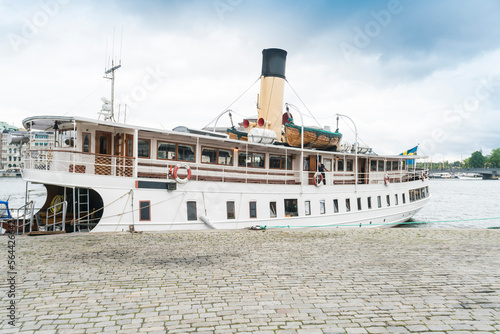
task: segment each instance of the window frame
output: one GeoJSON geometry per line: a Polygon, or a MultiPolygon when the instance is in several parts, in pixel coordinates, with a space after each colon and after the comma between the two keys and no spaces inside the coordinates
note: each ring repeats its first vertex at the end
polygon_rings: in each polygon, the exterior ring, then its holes
{"type": "Polygon", "coordinates": [[[138,156],[136,157],[146,159],[151,159],[151,139],[147,139],[139,138],[138,141],[138,156]],[[141,156],[141,151],[140,149],[141,145],[141,141],[146,142],[148,142],[148,155],[146,156],[141,156]]]}
{"type": "Polygon", "coordinates": [[[191,162],[196,162],[196,144],[182,143],[170,142],[166,141],[158,140],[156,145],[157,149],[157,159],[160,160],[176,161],[191,162]],[[175,159],[164,158],[160,158],[159,154],[159,149],[161,144],[168,144],[175,145],[175,159]],[[188,160],[180,159],[179,148],[180,145],[185,146],[192,148],[193,152],[193,160],[188,160]]]}
{"type": "Polygon", "coordinates": [[[255,201],[250,201],[249,204],[249,218],[254,219],[258,218],[257,217],[257,202],[255,201]],[[252,203],[254,206],[254,210],[253,208],[254,214],[254,216],[252,216],[252,203]]]}
{"type": "Polygon", "coordinates": [[[320,200],[320,214],[326,214],[326,203],[324,199],[322,200],[320,200]]]}
{"type": "Polygon", "coordinates": [[[350,212],[351,211],[350,198],[346,198],[345,201],[346,208],[346,212],[350,212]]]}
{"type": "Polygon", "coordinates": [[[305,215],[307,216],[311,215],[311,209],[310,200],[306,200],[305,203],[305,215]]]}
{"type": "Polygon", "coordinates": [[[333,201],[334,213],[338,213],[339,211],[339,206],[338,199],[333,199],[333,201]]]}
{"type": "Polygon", "coordinates": [[[151,201],[147,200],[149,201],[139,201],[139,221],[151,221],[151,201]],[[147,209],[147,219],[143,219],[144,209],[147,209]],[[146,206],[143,206],[143,204],[146,204],[146,206]]]}
{"type": "Polygon", "coordinates": [[[82,132],[82,153],[91,153],[92,143],[92,136],[90,132],[82,132]],[[88,151],[85,151],[85,137],[88,136],[88,151]]]}
{"type": "Polygon", "coordinates": [[[207,146],[202,146],[201,149],[201,163],[204,164],[216,165],[227,166],[233,166],[234,164],[234,149],[229,148],[229,149],[222,148],[218,148],[207,146]],[[216,161],[215,163],[209,162],[203,162],[203,150],[206,149],[210,149],[215,150],[216,154],[216,161]],[[232,156],[231,157],[232,163],[230,164],[223,164],[219,163],[220,151],[220,150],[224,151],[228,151],[232,152],[232,156]]]}
{"type": "Polygon", "coordinates": [[[228,220],[231,219],[235,219],[235,201],[226,201],[226,215],[228,220]],[[230,212],[229,207],[230,209],[230,203],[232,206],[232,217],[230,216],[230,212]]]}
{"type": "Polygon", "coordinates": [[[272,201],[269,203],[270,209],[270,218],[277,218],[277,203],[276,201],[272,201]],[[273,210],[273,203],[274,205],[274,213],[273,210]]]}
{"type": "Polygon", "coordinates": [[[187,217],[187,221],[196,221],[198,220],[197,209],[197,205],[196,201],[186,201],[187,217]],[[194,213],[195,219],[190,219],[190,208],[189,204],[193,204],[194,202],[194,213]]]}

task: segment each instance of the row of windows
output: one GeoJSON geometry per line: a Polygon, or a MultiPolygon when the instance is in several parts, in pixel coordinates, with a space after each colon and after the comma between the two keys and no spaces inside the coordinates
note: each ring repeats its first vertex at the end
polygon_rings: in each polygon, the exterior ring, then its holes
{"type": "MultiPolygon", "coordinates": [[[[345,199],[343,203],[344,205],[342,209],[346,212],[350,212],[354,210],[360,211],[364,209],[371,209],[375,206],[379,208],[383,207],[383,201],[387,207],[400,205],[400,199],[402,204],[406,204],[406,193],[398,194],[382,196],[377,196],[375,203],[372,203],[372,197],[366,197],[364,201],[362,197],[357,197],[353,204],[350,198],[345,199]]],[[[291,217],[298,216],[298,199],[284,199],[284,207],[285,217],[291,217]]],[[[429,196],[428,187],[414,189],[409,191],[410,197],[410,202],[423,199],[429,196]]],[[[151,221],[150,201],[140,201],[140,221],[151,221]]],[[[187,201],[187,217],[188,221],[195,221],[198,219],[197,214],[197,208],[196,201],[187,201]]],[[[227,219],[235,219],[235,201],[226,201],[226,207],[227,219]]],[[[249,201],[249,218],[257,218],[257,201],[249,201]]],[[[277,218],[277,201],[269,201],[270,218],[277,218]]],[[[310,200],[304,201],[304,214],[307,216],[312,214],[310,200]]],[[[341,211],[340,205],[343,204],[337,199],[333,199],[333,212],[337,213],[341,211]]],[[[320,214],[327,214],[326,200],[319,200],[320,214]]]]}
{"type": "MultiPolygon", "coordinates": [[[[158,142],[157,153],[157,159],[193,162],[195,161],[195,145],[162,142],[158,142]]],[[[229,149],[222,149],[206,147],[202,147],[201,158],[201,163],[225,165],[233,166],[233,159],[234,151],[229,149]]],[[[266,155],[263,153],[245,152],[238,152],[238,166],[243,167],[265,168],[265,159],[266,155]]],[[[269,155],[269,168],[274,169],[292,169],[292,156],[269,155]]],[[[138,156],[141,158],[150,158],[150,152],[151,140],[140,139],[138,142],[138,156]]]]}
{"type": "Polygon", "coordinates": [[[410,198],[410,202],[413,202],[418,200],[423,199],[429,196],[429,191],[427,186],[425,187],[419,188],[410,190],[409,192],[410,198]]]}

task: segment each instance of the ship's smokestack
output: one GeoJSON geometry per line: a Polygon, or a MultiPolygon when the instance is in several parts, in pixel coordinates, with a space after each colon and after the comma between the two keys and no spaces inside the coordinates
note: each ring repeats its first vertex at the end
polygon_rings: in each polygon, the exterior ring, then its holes
{"type": "Polygon", "coordinates": [[[261,79],[261,88],[258,103],[258,119],[257,128],[266,129],[274,131],[278,140],[281,140],[282,126],[282,116],[284,91],[286,59],[287,53],[284,49],[263,49],[263,57],[261,79]]]}

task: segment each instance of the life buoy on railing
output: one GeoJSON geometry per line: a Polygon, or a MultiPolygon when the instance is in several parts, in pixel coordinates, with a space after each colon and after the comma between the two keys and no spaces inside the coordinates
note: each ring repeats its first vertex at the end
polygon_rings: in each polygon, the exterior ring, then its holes
{"type": "Polygon", "coordinates": [[[390,179],[389,175],[385,175],[384,180],[384,184],[387,185],[390,183],[390,179]]]}
{"type": "Polygon", "coordinates": [[[322,173],[318,172],[316,172],[313,177],[313,181],[315,186],[319,187],[323,185],[323,177],[322,173]],[[319,181],[318,179],[319,177],[319,181]]]}
{"type": "Polygon", "coordinates": [[[64,200],[63,196],[61,195],[56,195],[52,200],[50,206],[50,211],[53,213],[57,213],[62,210],[62,203],[64,200]]]}
{"type": "Polygon", "coordinates": [[[173,171],[173,176],[176,182],[183,184],[188,182],[190,180],[191,176],[191,171],[190,167],[186,164],[182,164],[175,166],[175,167],[173,171]],[[182,180],[179,176],[178,178],[178,171],[180,167],[183,168],[185,168],[187,171],[187,177],[186,177],[183,179],[182,180]]]}

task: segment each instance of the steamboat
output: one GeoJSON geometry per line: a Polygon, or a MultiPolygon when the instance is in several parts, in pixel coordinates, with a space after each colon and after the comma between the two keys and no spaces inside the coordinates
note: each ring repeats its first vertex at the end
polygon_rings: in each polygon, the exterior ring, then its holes
{"type": "MultiPolygon", "coordinates": [[[[61,116],[35,116],[23,120],[24,127],[30,132],[53,131],[55,135],[55,147],[47,149],[26,144],[23,177],[28,183],[44,183],[48,197],[42,208],[35,210],[31,223],[23,225],[23,231],[109,232],[128,231],[152,231],[286,227],[370,227],[391,226],[407,221],[421,209],[429,199],[428,179],[425,170],[419,170],[402,155],[377,155],[357,144],[349,145],[342,142],[342,134],[328,129],[298,125],[292,115],[301,116],[299,109],[284,102],[286,51],[279,49],[264,49],[256,118],[242,120],[241,127],[231,127],[224,133],[180,127],[167,131],[119,123],[110,118],[104,120],[61,116]]],[[[413,154],[411,161],[422,157],[413,154]]]]}

